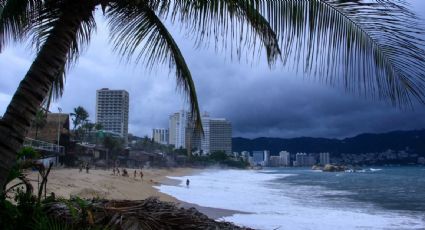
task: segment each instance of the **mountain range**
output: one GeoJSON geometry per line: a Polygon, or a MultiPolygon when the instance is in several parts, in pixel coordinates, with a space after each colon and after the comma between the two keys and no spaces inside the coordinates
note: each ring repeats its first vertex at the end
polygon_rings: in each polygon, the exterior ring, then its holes
{"type": "Polygon", "coordinates": [[[276,155],[283,150],[293,153],[302,152],[310,153],[329,152],[338,155],[342,153],[356,154],[361,153],[383,152],[390,149],[392,150],[399,151],[403,150],[425,156],[425,129],[420,130],[404,131],[396,131],[379,134],[361,134],[354,137],[342,139],[315,138],[309,137],[303,137],[286,139],[282,138],[269,138],[263,137],[254,139],[250,139],[238,137],[232,138],[232,147],[234,152],[265,150],[269,150],[272,155],[276,155]]]}

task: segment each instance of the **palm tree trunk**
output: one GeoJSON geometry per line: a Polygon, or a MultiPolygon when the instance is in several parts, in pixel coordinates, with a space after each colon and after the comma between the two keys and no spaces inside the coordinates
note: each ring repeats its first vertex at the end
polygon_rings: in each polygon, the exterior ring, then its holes
{"type": "Polygon", "coordinates": [[[0,186],[3,187],[9,172],[16,161],[16,153],[21,148],[26,135],[32,120],[43,101],[46,97],[55,79],[66,64],[71,45],[76,38],[78,30],[82,21],[89,15],[91,15],[95,7],[90,8],[85,4],[81,3],[85,1],[75,1],[75,3],[79,2],[79,5],[74,4],[76,7],[67,8],[60,17],[31,66],[25,77],[21,82],[6,111],[3,118],[0,122],[0,186]],[[81,5],[85,6],[85,10],[81,5]]]}

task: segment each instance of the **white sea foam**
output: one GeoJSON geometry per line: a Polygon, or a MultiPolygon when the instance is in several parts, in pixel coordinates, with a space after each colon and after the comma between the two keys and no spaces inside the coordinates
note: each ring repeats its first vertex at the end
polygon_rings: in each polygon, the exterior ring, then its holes
{"type": "MultiPolygon", "coordinates": [[[[425,224],[423,217],[417,217],[406,214],[381,210],[373,205],[355,206],[349,205],[349,201],[342,199],[338,202],[346,202],[347,206],[342,205],[334,206],[319,196],[312,196],[313,192],[303,193],[309,188],[293,185],[288,185],[274,182],[275,179],[283,178],[291,175],[277,174],[267,174],[256,171],[222,170],[217,170],[190,176],[174,178],[182,181],[179,186],[159,186],[160,191],[171,195],[180,200],[210,207],[228,209],[252,213],[250,214],[238,214],[224,218],[224,220],[259,229],[394,229],[422,229],[425,224]],[[184,183],[188,178],[191,182],[190,188],[186,188],[184,183]],[[287,196],[292,193],[296,196],[287,196]]],[[[323,188],[316,188],[318,193],[327,194],[335,193],[335,191],[328,191],[323,188]]]]}

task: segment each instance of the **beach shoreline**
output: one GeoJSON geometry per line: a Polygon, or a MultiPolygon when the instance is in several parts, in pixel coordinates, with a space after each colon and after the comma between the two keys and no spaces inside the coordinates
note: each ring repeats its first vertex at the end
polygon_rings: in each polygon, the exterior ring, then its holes
{"type": "MultiPolygon", "coordinates": [[[[140,178],[140,170],[136,170],[136,178],[134,178],[134,169],[127,169],[129,175],[128,177],[113,175],[112,169],[108,170],[104,169],[91,169],[88,174],[84,169],[81,173],[78,168],[58,168],[51,170],[48,178],[47,189],[47,194],[54,193],[56,197],[70,198],[72,196],[76,196],[87,199],[96,198],[115,200],[143,200],[151,197],[155,197],[164,202],[171,202],[182,208],[195,208],[209,217],[213,219],[219,219],[227,216],[231,216],[240,212],[231,210],[205,207],[179,200],[172,196],[161,192],[155,187],[161,185],[180,186],[180,181],[168,177],[179,177],[201,173],[205,169],[183,168],[158,169],[154,168],[148,169],[143,169],[143,182],[140,178]]],[[[42,179],[38,177],[38,171],[27,171],[26,173],[32,184],[37,193],[38,182],[42,179]]]]}

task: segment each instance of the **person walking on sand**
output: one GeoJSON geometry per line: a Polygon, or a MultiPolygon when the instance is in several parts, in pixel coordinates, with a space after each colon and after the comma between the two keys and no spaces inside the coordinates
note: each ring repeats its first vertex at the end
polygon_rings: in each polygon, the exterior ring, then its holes
{"type": "Polygon", "coordinates": [[[140,174],[141,181],[143,181],[143,177],[144,175],[142,171],[141,169],[140,174]]]}
{"type": "Polygon", "coordinates": [[[137,174],[136,170],[134,170],[134,178],[136,181],[137,174]]]}
{"type": "Polygon", "coordinates": [[[86,167],[86,172],[88,175],[89,171],[89,164],[87,162],[86,167]]]}
{"type": "Polygon", "coordinates": [[[117,170],[117,175],[119,176],[120,175],[120,171],[118,167],[116,170],[117,170]]]}
{"type": "Polygon", "coordinates": [[[190,183],[189,178],[188,180],[187,178],[186,183],[187,188],[188,188],[190,183]]]}
{"type": "Polygon", "coordinates": [[[113,168],[113,175],[115,175],[115,168],[113,168]]]}
{"type": "Polygon", "coordinates": [[[80,163],[79,168],[79,173],[81,173],[83,168],[83,163],[80,163]]]}

